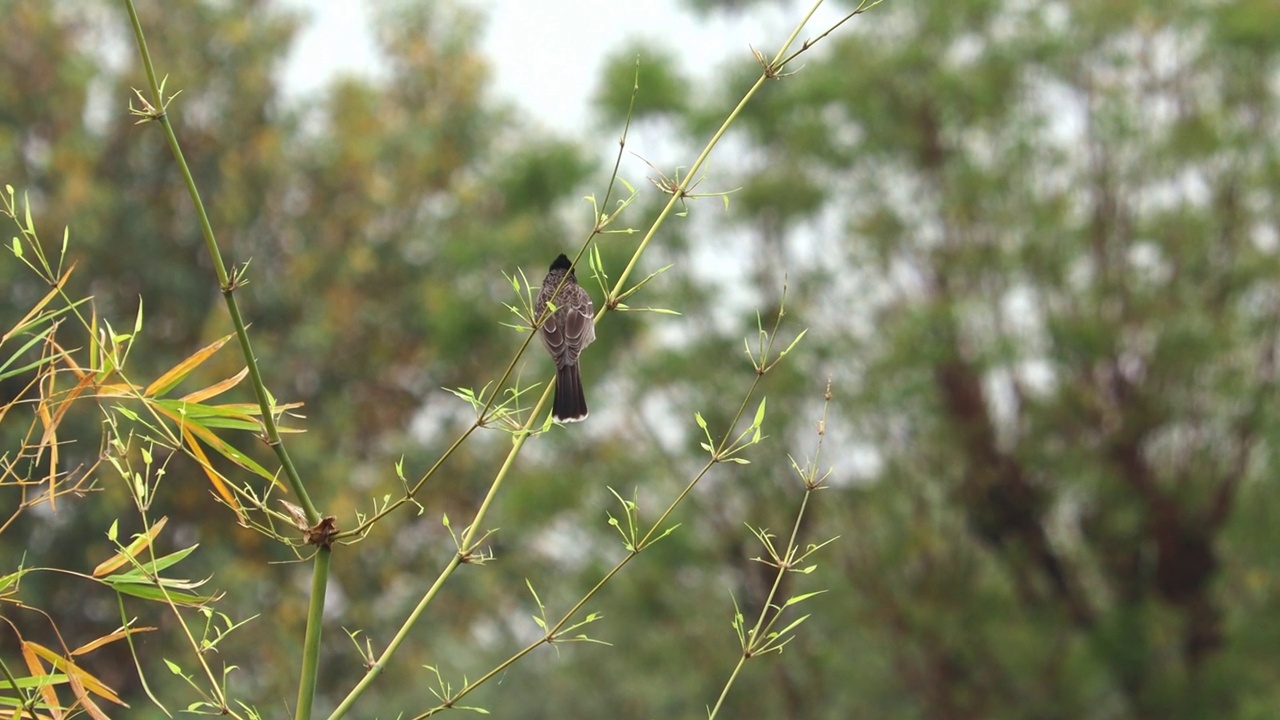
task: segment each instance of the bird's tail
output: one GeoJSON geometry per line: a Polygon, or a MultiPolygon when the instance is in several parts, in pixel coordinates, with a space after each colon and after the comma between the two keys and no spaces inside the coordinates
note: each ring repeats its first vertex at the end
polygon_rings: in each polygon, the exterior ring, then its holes
{"type": "Polygon", "coordinates": [[[559,422],[577,422],[585,419],[588,415],[588,410],[577,363],[557,368],[555,397],[553,409],[553,418],[559,422]]]}

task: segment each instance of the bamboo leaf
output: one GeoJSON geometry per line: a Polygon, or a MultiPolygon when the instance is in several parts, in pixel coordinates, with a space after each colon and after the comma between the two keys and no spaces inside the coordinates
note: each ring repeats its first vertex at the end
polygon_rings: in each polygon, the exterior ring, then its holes
{"type": "Polygon", "coordinates": [[[813,597],[826,593],[826,589],[812,592],[799,595],[788,598],[782,607],[783,609],[800,603],[813,597]]]}
{"type": "Polygon", "coordinates": [[[164,602],[171,600],[177,604],[192,607],[200,607],[215,599],[215,596],[206,596],[183,592],[167,588],[163,590],[153,584],[122,583],[110,585],[115,591],[149,601],[164,602]]]}
{"type": "Polygon", "coordinates": [[[184,424],[182,430],[184,444],[205,473],[218,495],[240,514],[241,508],[238,501],[228,487],[226,479],[214,468],[191,430],[196,425],[184,424]]]}
{"type": "Polygon", "coordinates": [[[262,425],[260,421],[246,412],[248,404],[216,405],[206,405],[173,399],[159,399],[151,401],[155,406],[164,410],[166,415],[185,423],[198,424],[202,426],[244,430],[253,432],[261,430],[262,425]]]}
{"type": "Polygon", "coordinates": [[[197,403],[218,395],[232,388],[245,378],[248,372],[248,368],[244,367],[240,372],[235,375],[215,384],[199,390],[189,393],[181,398],[182,401],[193,403],[197,403]]]}
{"type": "Polygon", "coordinates": [[[60,670],[68,675],[76,675],[83,684],[85,688],[96,695],[117,704],[126,706],[114,692],[97,678],[78,667],[75,663],[45,647],[30,641],[25,641],[25,645],[30,647],[31,651],[40,657],[46,660],[56,669],[60,670]]]}
{"type": "Polygon", "coordinates": [[[234,336],[233,332],[202,348],[178,363],[159,377],[148,386],[144,392],[145,396],[154,397],[162,396],[184,379],[196,368],[214,354],[234,336]]]}
{"type": "MultiPolygon", "coordinates": [[[[26,315],[15,324],[12,329],[0,337],[1,344],[17,333],[24,331],[40,313],[46,305],[58,296],[74,268],[74,265],[67,269],[48,293],[29,310],[26,315]]],[[[79,302],[52,313],[41,321],[46,321],[54,318],[66,312],[79,303],[79,302]]]]}
{"type": "MultiPolygon", "coordinates": [[[[155,576],[189,556],[199,546],[196,544],[161,557],[151,561],[139,561],[141,568],[135,566],[125,572],[112,575],[102,579],[109,584],[123,581],[134,582],[143,581],[152,582],[152,577],[155,576]]],[[[160,582],[189,582],[187,581],[176,581],[171,578],[161,578],[160,582]]]]}
{"type": "Polygon", "coordinates": [[[96,639],[79,647],[72,651],[72,656],[78,656],[87,654],[99,648],[111,643],[125,638],[132,634],[155,631],[157,627],[137,627],[135,628],[123,628],[114,632],[96,639]]]}
{"type": "Polygon", "coordinates": [[[80,705],[93,720],[110,720],[89,696],[78,672],[69,672],[67,676],[73,694],[78,700],[80,705]]]}
{"type": "Polygon", "coordinates": [[[156,410],[160,413],[169,417],[181,425],[184,431],[189,431],[216,452],[242,468],[273,482],[277,482],[274,476],[266,471],[262,466],[221,439],[203,424],[185,416],[180,412],[176,412],[171,410],[163,404],[156,402],[156,410]]]}
{"type": "MultiPolygon", "coordinates": [[[[49,674],[39,659],[38,654],[35,648],[40,646],[25,640],[21,640],[21,652],[25,663],[31,676],[43,678],[48,677],[49,674]]],[[[53,686],[45,683],[40,687],[39,691],[43,700],[52,713],[54,718],[60,719],[62,715],[60,701],[53,686]]]]}
{"type": "Polygon", "coordinates": [[[92,573],[93,577],[100,578],[109,574],[129,563],[129,558],[137,558],[141,552],[151,544],[167,524],[167,515],[158,521],[144,534],[140,534],[127,546],[121,551],[116,553],[110,558],[97,566],[92,573]]]}

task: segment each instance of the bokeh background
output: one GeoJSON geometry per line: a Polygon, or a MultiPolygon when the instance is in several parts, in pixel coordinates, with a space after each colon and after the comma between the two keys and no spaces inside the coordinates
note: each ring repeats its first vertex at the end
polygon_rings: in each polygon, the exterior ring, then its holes
{"type": "MultiPolygon", "coordinates": [[[[526,578],[553,609],[575,600],[624,552],[606,520],[615,489],[649,509],[678,492],[703,462],[694,412],[723,427],[755,375],[741,347],[787,295],[784,334],[809,333],[766,383],[768,436],[745,465],[717,469],[677,514],[680,529],[626,569],[591,605],[606,616],[589,631],[609,644],[541,649],[468,700],[506,718],[693,717],[714,701],[736,657],[732,597],[750,613],[772,580],[748,525],[786,531],[802,494],[787,457],[811,454],[827,380],[834,388],[823,455],[834,471],[802,529],[807,542],[837,538],[789,592],[827,591],[805,603],[809,619],[783,654],[751,662],[724,713],[741,718],[1272,718],[1280,716],[1280,502],[1273,479],[1280,296],[1279,7],[1272,1],[889,0],[827,37],[748,106],[718,150],[698,190],[733,194],[691,201],[643,255],[642,273],[673,265],[634,304],[672,308],[682,315],[611,313],[584,362],[592,419],[534,441],[491,517],[497,562],[456,576],[357,713],[390,718],[434,706],[423,664],[474,678],[536,635],[526,578]]],[[[590,88],[590,105],[558,123],[497,85],[484,28],[506,10],[446,0],[368,2],[350,36],[353,71],[308,76],[293,51],[310,19],[300,4],[267,0],[140,1],[152,54],[175,90],[175,126],[229,260],[253,263],[241,300],[273,395],[305,404],[305,431],[287,442],[319,505],[344,523],[398,486],[393,463],[421,473],[471,420],[470,410],[441,387],[479,387],[497,375],[523,338],[509,327],[507,274],[523,269],[535,283],[556,253],[578,247],[591,227],[587,194],[603,195],[640,59],[634,128],[621,174],[641,192],[619,225],[644,230],[665,198],[646,180],[687,165],[760,71],[746,45],[770,54],[805,7],[762,0],[687,0],[669,37],[582,32],[594,2],[523,27],[549,54],[567,43],[603,47],[597,70],[531,72],[514,82],[590,88]],[[725,61],[688,51],[677,39],[751,26],[778,32],[731,38],[725,61]]],[[[151,377],[230,329],[187,195],[159,131],[128,116],[129,87],[144,85],[121,5],[103,0],[0,1],[0,180],[27,192],[46,239],[70,226],[76,288],[122,327],[143,301],[147,321],[132,372],[151,377]]],[[[188,573],[226,592],[221,611],[255,621],[220,647],[236,696],[282,718],[294,696],[309,566],[233,521],[192,465],[175,459],[160,503],[176,547],[200,543],[188,573]]],[[[401,512],[333,561],[318,708],[331,708],[363,670],[344,628],[384,643],[453,551],[439,517],[468,518],[507,450],[508,436],[489,432],[471,441],[421,497],[425,513],[401,512]]],[[[4,563],[90,569],[111,552],[102,535],[114,519],[135,530],[124,488],[104,473],[96,495],[23,516],[0,536],[4,563]]],[[[114,595],[47,573],[25,578],[21,598],[49,611],[72,646],[118,625],[114,595]]],[[[123,717],[156,717],[120,647],[89,665],[134,705],[123,717]]],[[[11,259],[0,262],[4,328],[46,291],[11,259]]],[[[163,631],[140,639],[154,686],[183,698],[160,658],[183,650],[163,631]]],[[[69,464],[97,455],[101,414],[66,421],[84,441],[63,451],[69,464]]],[[[615,277],[640,236],[619,234],[598,241],[615,277]]],[[[528,383],[549,377],[550,362],[535,352],[519,368],[528,383]]],[[[227,351],[207,367],[207,383],[240,369],[227,351]]],[[[37,639],[42,625],[8,604],[2,614],[37,639]]],[[[174,630],[162,612],[140,605],[145,622],[174,630]]],[[[23,423],[4,422],[0,438],[11,448],[23,423]]],[[[20,668],[11,639],[0,638],[5,663],[20,668]]],[[[266,458],[249,435],[232,438],[266,458]]]]}

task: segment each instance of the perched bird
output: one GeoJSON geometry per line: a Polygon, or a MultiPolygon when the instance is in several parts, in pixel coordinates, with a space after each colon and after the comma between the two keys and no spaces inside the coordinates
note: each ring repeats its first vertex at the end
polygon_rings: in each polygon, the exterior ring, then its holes
{"type": "Polygon", "coordinates": [[[578,284],[569,259],[561,253],[551,265],[548,273],[542,283],[535,305],[535,320],[541,319],[540,337],[556,366],[556,387],[552,418],[560,422],[578,422],[589,416],[579,370],[579,358],[581,353],[595,338],[593,305],[587,292],[578,284]],[[554,313],[546,313],[549,304],[555,307],[554,313]]]}

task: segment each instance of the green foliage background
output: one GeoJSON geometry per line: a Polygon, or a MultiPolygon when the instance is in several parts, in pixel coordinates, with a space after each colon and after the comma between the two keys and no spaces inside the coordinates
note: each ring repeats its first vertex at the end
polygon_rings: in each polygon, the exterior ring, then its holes
{"type": "MultiPolygon", "coordinates": [[[[526,578],[552,608],[578,599],[623,552],[604,514],[637,487],[643,508],[680,490],[704,460],[693,413],[722,428],[754,375],[740,344],[778,310],[786,275],[788,332],[809,334],[768,382],[768,435],[745,466],[717,468],[680,512],[681,527],[603,590],[591,636],[613,643],[542,649],[467,700],[508,718],[697,716],[716,697],[735,658],[731,594],[751,616],[773,580],[747,524],[786,532],[802,494],[787,457],[810,453],[828,377],[834,388],[825,448],[835,470],[802,529],[808,542],[839,536],[790,592],[828,591],[805,605],[811,616],[782,654],[751,662],[724,712],[731,718],[1272,718],[1280,711],[1276,495],[1273,478],[1280,230],[1276,8],[1266,1],[888,1],[833,33],[747,106],[698,192],[733,189],[727,213],[718,198],[693,199],[644,257],[645,273],[672,263],[637,304],[676,308],[682,315],[612,314],[583,364],[593,411],[590,423],[536,439],[491,517],[497,562],[457,575],[360,711],[364,718],[433,706],[423,665],[474,678],[536,635],[526,578]]],[[[582,195],[602,192],[610,159],[595,156],[599,138],[539,135],[487,94],[488,68],[476,45],[483,18],[450,1],[374,3],[385,78],[335,80],[316,97],[286,102],[278,72],[303,19],[269,0],[139,2],[151,45],[178,96],[174,123],[228,258],[252,262],[241,300],[273,395],[306,404],[289,448],[319,503],[343,525],[397,485],[394,462],[421,472],[472,419],[469,408],[438,388],[479,385],[496,376],[522,338],[507,328],[508,274],[522,268],[536,283],[550,259],[588,234],[582,195]]],[[[185,190],[159,133],[126,114],[129,88],[143,83],[117,3],[0,1],[0,180],[26,190],[48,238],[69,225],[79,294],[92,294],[102,316],[126,326],[142,301],[147,319],[133,372],[151,378],[229,329],[185,190]]],[[[174,547],[201,543],[188,576],[210,576],[232,618],[259,617],[221,647],[237,695],[278,717],[293,703],[307,586],[305,565],[232,520],[193,463],[176,458],[157,514],[169,514],[174,547]]],[[[420,497],[425,513],[400,512],[354,549],[336,548],[321,664],[321,710],[331,706],[363,671],[343,627],[383,643],[454,551],[439,516],[469,517],[508,447],[508,436],[490,432],[469,443],[420,497]]],[[[641,56],[635,122],[684,154],[647,160],[669,175],[691,159],[761,68],[748,56],[720,68],[682,68],[673,49],[636,44],[616,51],[599,84],[597,113],[611,138],[620,130],[641,56]]],[[[25,515],[0,535],[0,557],[87,571],[112,552],[101,538],[115,517],[132,533],[126,490],[104,475],[97,494],[25,515]]],[[[115,627],[115,601],[53,574],[25,578],[21,598],[50,612],[72,646],[115,627]]],[[[10,261],[0,263],[0,326],[6,328],[47,290],[10,261]]],[[[89,665],[145,718],[150,711],[123,647],[89,665]]],[[[68,419],[70,467],[97,456],[100,415],[68,419]]],[[[624,175],[642,194],[622,224],[644,229],[664,197],[641,176],[624,175]]],[[[150,678],[178,694],[160,659],[178,651],[159,634],[140,640],[150,678]]],[[[627,260],[636,238],[620,234],[599,241],[606,268],[627,260]]],[[[202,370],[204,384],[234,374],[243,364],[226,351],[202,370]]],[[[702,13],[751,12],[758,3],[698,1],[702,13]]],[[[42,626],[10,604],[0,612],[34,638],[42,626]]],[[[531,355],[520,371],[529,383],[549,371],[544,357],[531,355]]],[[[243,433],[239,444],[265,461],[270,454],[243,433]]],[[[0,440],[13,448],[19,424],[5,421],[0,440]]],[[[0,635],[0,656],[12,664],[16,647],[0,635]]],[[[145,624],[164,624],[164,614],[142,606],[145,624]]]]}

